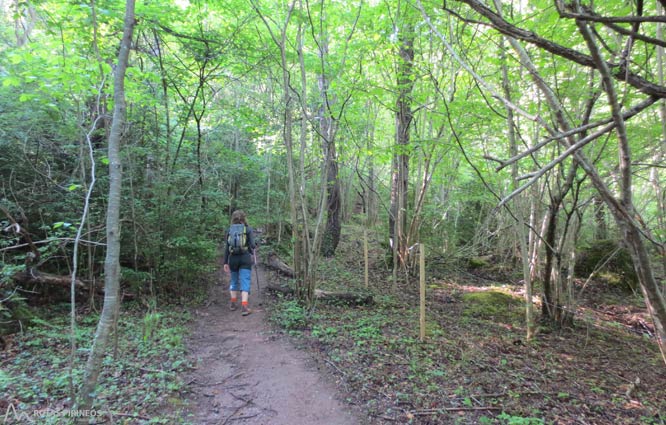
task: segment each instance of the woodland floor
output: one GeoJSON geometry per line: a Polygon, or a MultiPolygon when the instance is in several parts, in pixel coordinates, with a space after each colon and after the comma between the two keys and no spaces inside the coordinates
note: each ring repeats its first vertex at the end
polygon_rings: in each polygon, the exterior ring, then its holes
{"type": "Polygon", "coordinates": [[[418,338],[418,307],[417,280],[393,290],[384,265],[376,262],[371,268],[370,290],[362,288],[362,260],[352,247],[343,245],[337,258],[321,262],[322,290],[368,292],[374,295],[375,303],[366,307],[319,303],[311,316],[302,312],[294,300],[273,298],[270,307],[271,320],[300,347],[337,378],[346,401],[362,413],[359,424],[666,424],[666,369],[655,342],[649,334],[649,319],[639,296],[593,282],[582,291],[573,328],[557,330],[542,326],[533,341],[525,341],[524,312],[518,279],[493,266],[485,270],[470,270],[446,266],[441,272],[428,278],[427,339],[421,343],[418,338]]]}
{"type": "MultiPolygon", "coordinates": [[[[418,302],[416,278],[393,289],[380,247],[372,255],[370,289],[363,288],[363,263],[356,244],[347,232],[334,260],[321,259],[319,271],[321,289],[373,295],[374,304],[357,306],[319,302],[312,312],[305,312],[295,300],[257,291],[250,298],[255,313],[247,317],[229,310],[226,282],[194,300],[191,293],[147,314],[143,305],[126,304],[115,345],[105,362],[98,395],[99,423],[128,424],[160,423],[265,425],[408,424],[666,424],[666,369],[649,329],[650,320],[638,295],[615,290],[599,282],[591,282],[580,294],[574,328],[557,330],[543,326],[532,341],[525,341],[523,304],[517,277],[493,265],[472,270],[448,262],[437,265],[435,258],[428,262],[426,341],[418,339],[418,302]]],[[[20,413],[44,409],[67,410],[69,337],[66,303],[59,309],[49,306],[51,316],[4,340],[0,356],[0,412],[15,406],[20,413]]],[[[98,316],[82,310],[76,337],[79,348],[89,345],[98,316]]],[[[78,349],[73,383],[78,387],[88,350],[78,349]]],[[[279,284],[284,279],[259,267],[259,279],[264,290],[269,282],[279,284]]],[[[44,424],[69,423],[54,415],[44,424]]],[[[3,423],[28,423],[10,419],[3,423]]],[[[370,244],[379,247],[378,239],[370,244]]]]}
{"type": "MultiPolygon", "coordinates": [[[[339,401],[335,387],[307,354],[294,348],[289,342],[276,336],[267,322],[262,304],[262,295],[256,289],[256,276],[253,270],[253,285],[255,289],[251,297],[252,315],[242,317],[240,311],[230,311],[228,302],[227,281],[212,288],[208,304],[196,311],[192,334],[187,345],[191,347],[189,357],[195,369],[187,381],[183,396],[189,399],[189,406],[184,414],[185,422],[199,424],[222,424],[329,425],[349,425],[360,423],[350,412],[350,408],[339,401]]],[[[266,283],[263,267],[258,269],[260,282],[266,283]]]]}
{"type": "MultiPolygon", "coordinates": [[[[642,326],[649,321],[638,297],[592,285],[585,290],[574,329],[552,330],[542,327],[534,341],[524,342],[523,313],[518,287],[498,283],[500,273],[479,271],[454,273],[429,279],[428,340],[418,341],[417,297],[413,288],[402,286],[397,297],[389,286],[371,289],[376,302],[368,307],[318,303],[312,315],[307,315],[294,300],[263,293],[263,299],[254,297],[255,314],[244,318],[228,309],[225,285],[214,287],[211,304],[198,311],[190,343],[192,364],[198,359],[198,367],[187,381],[191,394],[188,421],[199,424],[543,424],[666,424],[666,371],[655,344],[642,326]]],[[[326,278],[325,289],[367,291],[355,284],[348,265],[359,260],[353,255],[345,266],[336,260],[323,261],[321,272],[326,278]]],[[[276,274],[261,269],[261,283],[280,281],[276,274]]],[[[375,282],[387,280],[375,275],[375,282]]]]}

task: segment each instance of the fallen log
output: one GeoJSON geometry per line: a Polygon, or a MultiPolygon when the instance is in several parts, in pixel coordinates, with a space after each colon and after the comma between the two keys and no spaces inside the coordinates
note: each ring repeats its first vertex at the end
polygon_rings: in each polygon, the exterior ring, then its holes
{"type": "MultiPolygon", "coordinates": [[[[32,269],[16,273],[12,278],[15,283],[25,285],[31,285],[35,284],[51,286],[58,286],[69,289],[71,286],[71,276],[67,275],[57,275],[41,272],[32,269]]],[[[91,284],[85,282],[79,279],[76,279],[75,286],[78,290],[87,291],[91,291],[91,284]]],[[[104,287],[98,283],[94,287],[95,294],[104,295],[104,287]]],[[[133,294],[124,293],[124,298],[134,298],[133,294]]]]}
{"type": "Polygon", "coordinates": [[[273,284],[268,284],[265,289],[270,292],[278,293],[286,296],[290,296],[294,294],[295,292],[296,291],[292,288],[287,286],[281,286],[273,284]]]}
{"type": "MultiPolygon", "coordinates": [[[[334,292],[315,289],[314,295],[317,300],[328,303],[339,303],[349,305],[370,305],[374,303],[374,299],[372,295],[366,294],[359,294],[347,292],[334,292]]],[[[286,286],[280,286],[271,284],[266,287],[266,290],[279,293],[283,295],[294,295],[295,291],[293,288],[286,286]]]]}
{"type": "Polygon", "coordinates": [[[315,289],[315,298],[322,301],[329,302],[337,302],[350,305],[370,305],[374,303],[373,296],[368,294],[360,294],[341,292],[332,292],[315,289]]]}
{"type": "Polygon", "coordinates": [[[284,275],[290,277],[294,277],[294,272],[292,268],[285,263],[279,258],[275,252],[270,252],[267,257],[266,267],[267,267],[278,271],[284,275]]]}
{"type": "MultiPolygon", "coordinates": [[[[65,276],[39,272],[34,270],[27,270],[18,273],[13,276],[13,280],[17,283],[24,284],[40,284],[61,286],[69,288],[71,284],[71,276],[65,276]]],[[[83,283],[84,282],[78,279],[74,282],[76,287],[82,289],[89,289],[87,285],[83,283]]]]}

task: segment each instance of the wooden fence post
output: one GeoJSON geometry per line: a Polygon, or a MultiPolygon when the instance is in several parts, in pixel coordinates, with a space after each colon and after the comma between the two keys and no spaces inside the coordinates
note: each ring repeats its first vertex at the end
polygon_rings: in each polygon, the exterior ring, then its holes
{"type": "Polygon", "coordinates": [[[426,289],[425,282],[426,281],[425,274],[425,248],[423,243],[419,243],[419,252],[420,256],[419,261],[420,287],[420,313],[419,317],[420,327],[420,340],[421,342],[425,341],[426,322],[425,315],[425,304],[426,300],[425,293],[426,289]]]}
{"type": "Polygon", "coordinates": [[[367,228],[364,227],[364,278],[365,288],[367,289],[369,286],[369,265],[368,260],[369,262],[368,247],[368,241],[367,228]]]}

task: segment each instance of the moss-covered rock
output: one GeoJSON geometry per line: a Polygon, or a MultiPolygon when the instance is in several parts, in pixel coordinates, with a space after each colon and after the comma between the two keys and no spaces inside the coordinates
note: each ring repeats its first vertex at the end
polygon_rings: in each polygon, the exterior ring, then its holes
{"type": "Polygon", "coordinates": [[[487,258],[488,257],[473,257],[468,259],[468,268],[471,270],[488,267],[489,266],[489,262],[487,258]]]}
{"type": "Polygon", "coordinates": [[[575,271],[576,276],[586,278],[599,267],[604,264],[597,272],[597,278],[610,286],[628,290],[632,290],[637,287],[638,279],[634,269],[631,257],[627,249],[623,247],[615,240],[596,240],[583,247],[578,249],[575,271]]]}
{"type": "Polygon", "coordinates": [[[523,306],[523,301],[519,298],[497,290],[487,290],[489,291],[471,292],[462,295],[462,300],[464,304],[463,313],[463,317],[472,317],[485,320],[491,320],[506,323],[518,323],[524,319],[523,306]]]}

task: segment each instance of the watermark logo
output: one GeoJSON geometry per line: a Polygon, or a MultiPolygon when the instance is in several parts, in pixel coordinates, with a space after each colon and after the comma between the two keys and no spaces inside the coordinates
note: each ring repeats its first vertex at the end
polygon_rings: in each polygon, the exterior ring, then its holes
{"type": "Polygon", "coordinates": [[[39,419],[58,417],[77,418],[92,418],[101,416],[101,412],[94,410],[72,409],[57,410],[52,408],[38,409],[28,412],[18,409],[11,402],[6,409],[3,419],[3,424],[10,424],[15,423],[19,424],[30,423],[38,423],[39,419]]]}
{"type": "Polygon", "coordinates": [[[7,406],[3,420],[3,424],[16,423],[35,423],[35,420],[31,417],[25,412],[21,411],[17,411],[16,407],[11,403],[7,406]],[[11,420],[14,422],[9,422],[11,420]]]}

